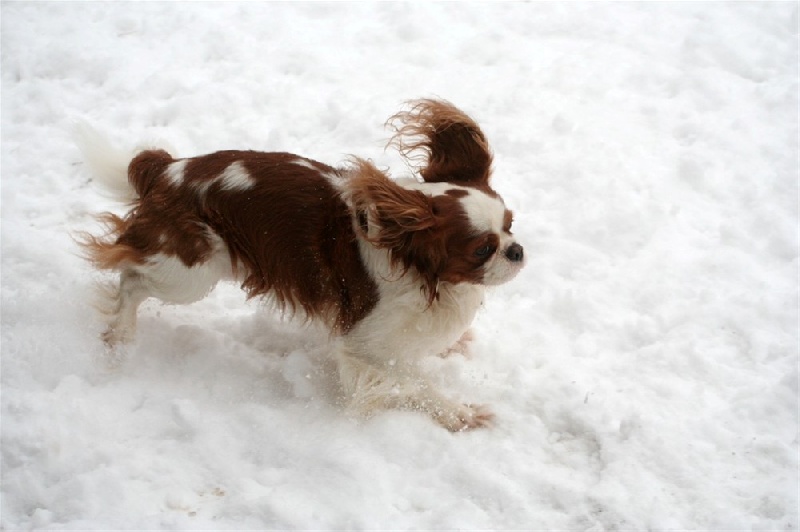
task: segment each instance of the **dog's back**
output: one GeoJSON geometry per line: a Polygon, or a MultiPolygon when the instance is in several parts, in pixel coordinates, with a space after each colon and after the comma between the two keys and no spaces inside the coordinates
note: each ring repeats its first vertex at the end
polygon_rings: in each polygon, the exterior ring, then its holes
{"type": "Polygon", "coordinates": [[[163,150],[146,150],[134,156],[127,167],[127,180],[135,198],[131,210],[123,217],[108,213],[101,215],[109,230],[103,238],[84,234],[82,243],[95,267],[121,271],[120,289],[113,294],[112,319],[105,337],[109,343],[129,339],[134,328],[135,309],[146,297],[156,297],[166,302],[185,303],[203,298],[221,278],[239,279],[249,297],[265,296],[285,309],[323,320],[335,332],[345,332],[376,304],[377,290],[360,257],[350,212],[337,190],[345,178],[333,167],[291,154],[244,151],[222,151],[194,158],[176,159],[163,150]]]}

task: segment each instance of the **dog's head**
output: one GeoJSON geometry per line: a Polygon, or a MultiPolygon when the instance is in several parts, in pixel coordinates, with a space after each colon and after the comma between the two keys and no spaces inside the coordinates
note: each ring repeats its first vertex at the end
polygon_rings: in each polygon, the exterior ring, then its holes
{"type": "Polygon", "coordinates": [[[367,162],[359,161],[353,197],[361,231],[373,244],[389,250],[394,261],[401,263],[406,270],[413,267],[424,279],[430,302],[435,299],[439,282],[497,285],[511,280],[524,265],[523,248],[511,234],[512,215],[501,198],[490,186],[492,155],[484,134],[473,120],[450,103],[436,100],[420,100],[411,103],[410,108],[389,119],[396,132],[391,142],[407,158],[421,161],[419,173],[423,181],[410,180],[392,181],[367,162]]]}

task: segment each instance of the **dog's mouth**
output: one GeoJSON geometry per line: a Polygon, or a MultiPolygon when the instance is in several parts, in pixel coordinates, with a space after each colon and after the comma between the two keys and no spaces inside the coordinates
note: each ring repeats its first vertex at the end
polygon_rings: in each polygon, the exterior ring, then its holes
{"type": "Polygon", "coordinates": [[[494,260],[486,265],[486,271],[483,277],[483,284],[490,286],[504,284],[515,278],[525,265],[525,253],[522,246],[515,242],[506,247],[501,253],[498,253],[494,260]]]}

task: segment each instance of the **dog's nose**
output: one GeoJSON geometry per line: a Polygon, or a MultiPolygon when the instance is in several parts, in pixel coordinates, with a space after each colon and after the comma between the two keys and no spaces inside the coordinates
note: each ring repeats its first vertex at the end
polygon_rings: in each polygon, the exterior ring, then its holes
{"type": "Polygon", "coordinates": [[[524,255],[523,251],[523,247],[517,243],[514,243],[508,247],[505,254],[508,259],[513,262],[517,262],[522,261],[524,255]]]}

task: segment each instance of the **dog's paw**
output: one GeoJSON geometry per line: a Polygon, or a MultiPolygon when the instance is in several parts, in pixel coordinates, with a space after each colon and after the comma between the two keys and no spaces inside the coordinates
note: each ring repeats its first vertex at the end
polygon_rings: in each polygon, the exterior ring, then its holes
{"type": "Polygon", "coordinates": [[[134,334],[129,330],[120,327],[116,328],[109,326],[100,336],[104,344],[103,354],[99,361],[101,366],[110,371],[115,371],[119,369],[125,361],[127,357],[127,348],[129,344],[133,342],[134,334]]]}
{"type": "Polygon", "coordinates": [[[475,337],[470,328],[462,334],[462,336],[453,345],[440,354],[441,358],[446,358],[454,354],[460,354],[466,358],[470,358],[469,349],[469,345],[475,337]]]}
{"type": "Polygon", "coordinates": [[[112,350],[119,345],[128,343],[132,340],[132,336],[124,329],[120,328],[116,328],[109,326],[101,335],[102,340],[108,350],[112,350]]]}
{"type": "Polygon", "coordinates": [[[102,373],[116,373],[124,364],[128,357],[128,352],[126,344],[117,342],[111,343],[105,340],[105,335],[103,335],[104,342],[103,349],[96,351],[93,357],[95,367],[102,373]]]}
{"type": "Polygon", "coordinates": [[[449,413],[437,416],[437,421],[444,427],[453,432],[460,432],[473,429],[489,427],[493,426],[494,414],[487,405],[460,405],[458,408],[449,413]]]}

